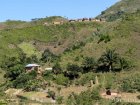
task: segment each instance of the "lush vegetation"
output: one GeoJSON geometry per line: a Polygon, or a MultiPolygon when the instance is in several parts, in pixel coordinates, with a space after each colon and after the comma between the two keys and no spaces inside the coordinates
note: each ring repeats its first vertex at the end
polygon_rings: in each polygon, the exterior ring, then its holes
{"type": "Polygon", "coordinates": [[[99,90],[97,89],[95,89],[91,91],[90,90],[80,93],[80,95],[77,95],[73,93],[69,96],[67,101],[67,105],[74,105],[72,104],[79,105],[91,105],[101,100],[101,98],[99,94],[99,90]]]}
{"type": "MultiPolygon", "coordinates": [[[[32,22],[16,21],[8,20],[4,23],[6,26],[5,28],[0,30],[0,42],[4,44],[0,44],[0,71],[2,68],[2,72],[0,75],[3,74],[6,80],[5,84],[4,82],[0,83],[0,90],[4,91],[5,89],[12,88],[21,88],[25,91],[36,91],[57,87],[58,93],[56,91],[48,90],[48,97],[58,101],[56,103],[67,103],[67,105],[90,105],[94,104],[105,105],[136,105],[129,103],[117,102],[113,100],[106,100],[101,98],[100,91],[107,89],[115,90],[121,92],[140,93],[140,71],[139,73],[140,65],[140,48],[139,44],[140,42],[139,38],[140,32],[140,11],[138,10],[139,6],[138,7],[139,1],[137,0],[122,0],[114,6],[103,12],[98,18],[106,18],[108,22],[82,22],[68,23],[66,18],[58,17],[49,17],[37,19],[32,19],[32,22]],[[66,98],[60,95],[61,88],[64,87],[66,88],[71,86],[81,86],[89,88],[89,90],[84,91],[79,94],[72,93],[66,98]],[[40,64],[43,69],[40,74],[36,71],[26,72],[25,65],[30,63],[36,63],[40,64]],[[135,11],[130,11],[130,12],[119,10],[120,5],[125,5],[125,3],[130,4],[136,5],[135,11]],[[52,23],[55,21],[60,21],[60,20],[65,22],[60,25],[53,25],[52,23]],[[45,71],[45,67],[51,67],[54,69],[51,71],[45,71]],[[115,11],[112,16],[109,11],[115,11]],[[48,25],[44,25],[44,21],[48,23],[48,25]],[[94,88],[91,86],[94,85],[94,88]]],[[[131,6],[127,6],[126,11],[133,7],[131,6]]]]}

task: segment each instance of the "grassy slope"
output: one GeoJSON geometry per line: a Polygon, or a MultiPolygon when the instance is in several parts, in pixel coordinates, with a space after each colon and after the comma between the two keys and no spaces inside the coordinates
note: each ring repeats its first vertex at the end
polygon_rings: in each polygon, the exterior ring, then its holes
{"type": "Polygon", "coordinates": [[[26,27],[30,27],[38,25],[41,25],[45,23],[51,24],[55,21],[65,21],[63,22],[67,21],[67,19],[60,16],[49,16],[51,17],[39,18],[35,18],[33,19],[29,22],[18,20],[7,20],[4,22],[0,22],[0,30],[3,30],[6,29],[4,30],[15,29],[15,28],[20,29],[26,27]]]}
{"type": "MultiPolygon", "coordinates": [[[[66,23],[62,25],[52,26],[54,25],[50,26],[37,25],[30,27],[26,27],[19,29],[0,30],[0,42],[3,44],[0,44],[0,62],[3,60],[5,56],[17,56],[18,54],[19,48],[21,48],[24,52],[30,56],[32,54],[36,54],[40,53],[41,49],[45,48],[49,48],[55,53],[59,51],[61,52],[61,65],[65,70],[67,63],[72,63],[80,65],[82,63],[83,57],[90,56],[96,58],[94,59],[98,59],[104,51],[108,48],[116,49],[117,53],[118,52],[124,57],[129,60],[131,60],[136,67],[132,70],[131,71],[112,74],[108,73],[104,74],[100,74],[99,81],[100,83],[105,84],[109,82],[113,82],[113,88],[116,88],[117,82],[129,77],[131,78],[131,75],[135,76],[140,74],[139,69],[140,71],[140,45],[139,47],[140,39],[140,13],[138,12],[139,13],[135,13],[128,15],[127,15],[122,19],[115,21],[111,22],[99,23],[76,23],[68,24],[66,23]],[[60,51],[75,44],[81,42],[81,41],[85,43],[85,46],[80,46],[80,48],[63,53],[63,52],[60,51]],[[111,39],[112,40],[106,43],[102,42],[98,43],[100,33],[101,34],[109,35],[111,39]],[[103,80],[104,76],[106,78],[104,82],[103,80]],[[61,45],[58,45],[59,42],[61,42],[61,45]],[[111,79],[115,77],[115,80],[111,79]],[[37,47],[40,46],[40,48],[37,47]],[[56,48],[53,47],[56,46],[56,48]]],[[[0,81],[2,77],[1,72],[0,77],[0,81]]]]}
{"type": "Polygon", "coordinates": [[[140,13],[135,13],[137,14],[131,14],[128,16],[127,17],[131,18],[128,20],[125,18],[124,20],[112,22],[104,23],[103,27],[100,29],[98,33],[101,34],[107,34],[111,37],[111,41],[107,43],[102,42],[98,44],[99,37],[97,36],[93,36],[91,40],[87,40],[86,44],[85,46],[81,48],[65,54],[63,54],[62,59],[62,60],[61,64],[65,66],[68,62],[78,63],[82,62],[82,57],[80,56],[92,56],[97,59],[98,59],[103,52],[108,48],[116,49],[117,51],[118,52],[127,59],[131,60],[134,64],[134,65],[138,66],[137,70],[139,70],[140,66],[140,55],[139,57],[140,49],[140,45],[139,47],[140,39],[140,27],[139,29],[140,21],[140,13]],[[77,56],[81,59],[79,61],[75,61],[75,59],[77,56]]]}
{"type": "MultiPolygon", "coordinates": [[[[20,44],[22,43],[29,43],[33,44],[33,42],[53,43],[51,47],[55,47],[53,46],[59,43],[57,42],[62,42],[62,44],[60,47],[60,48],[63,47],[67,48],[69,45],[74,43],[78,40],[83,40],[84,38],[85,37],[89,35],[93,32],[93,30],[100,26],[100,24],[96,23],[79,23],[69,24],[65,23],[67,24],[59,25],[55,26],[55,25],[48,26],[38,25],[31,27],[26,27],[19,29],[14,29],[4,30],[0,31],[0,36],[1,34],[0,41],[3,44],[0,44],[0,62],[2,61],[3,57],[8,56],[16,56],[18,55],[19,47],[25,51],[25,50],[28,51],[25,49],[25,44],[20,44]],[[85,33],[82,35],[80,34],[85,33]]],[[[29,47],[32,49],[30,45],[28,44],[28,48],[29,47]]],[[[29,53],[27,54],[34,52],[32,51],[30,52],[26,52],[29,53]]],[[[41,44],[40,47],[42,47],[41,44]]],[[[27,48],[27,45],[26,47],[27,48]]]]}
{"type": "Polygon", "coordinates": [[[3,44],[0,44],[0,62],[3,60],[5,56],[18,56],[18,52],[20,47],[27,55],[35,54],[38,55],[41,48],[44,50],[44,48],[50,48],[52,52],[56,53],[59,52],[63,53],[62,49],[63,50],[66,49],[68,46],[68,48],[74,44],[78,43],[82,41],[82,42],[86,43],[85,46],[82,46],[78,49],[64,53],[61,58],[61,63],[64,68],[68,62],[72,63],[73,62],[74,62],[80,65],[83,59],[83,56],[92,56],[97,59],[106,49],[107,48],[114,48],[121,54],[127,58],[133,61],[136,65],[140,65],[139,56],[140,50],[139,45],[140,39],[139,41],[140,29],[139,27],[140,23],[140,13],[134,13],[136,14],[127,15],[124,19],[116,21],[103,23],[76,23],[59,25],[55,26],[54,25],[48,26],[39,25],[31,27],[25,27],[21,29],[16,29],[4,30],[0,31],[0,42],[3,44]],[[93,34],[95,33],[95,32],[99,34],[107,34],[111,37],[111,41],[107,43],[101,42],[102,43],[97,43],[99,39],[98,35],[93,34]],[[77,61],[75,60],[78,56],[79,60],[77,61]],[[61,45],[58,45],[59,42],[61,42],[61,45]],[[27,49],[32,49],[30,50],[27,49]]]}
{"type": "Polygon", "coordinates": [[[140,10],[140,5],[139,7],[140,3],[140,0],[122,0],[120,1],[114,5],[110,7],[106,10],[102,12],[99,16],[96,17],[101,18],[106,18],[107,20],[111,17],[114,17],[116,13],[117,15],[118,12],[129,13],[133,13],[137,11],[138,10],[140,10]]]}

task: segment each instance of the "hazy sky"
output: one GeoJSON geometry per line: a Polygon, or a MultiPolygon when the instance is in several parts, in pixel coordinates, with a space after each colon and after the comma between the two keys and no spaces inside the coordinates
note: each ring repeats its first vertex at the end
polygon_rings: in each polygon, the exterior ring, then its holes
{"type": "Polygon", "coordinates": [[[109,7],[113,4],[120,0],[0,0],[0,21],[4,21],[8,19],[15,20],[24,20],[28,21],[34,18],[40,18],[48,16],[59,16],[68,17],[69,19],[87,17],[94,17],[101,13],[101,11],[102,11],[109,7]]]}

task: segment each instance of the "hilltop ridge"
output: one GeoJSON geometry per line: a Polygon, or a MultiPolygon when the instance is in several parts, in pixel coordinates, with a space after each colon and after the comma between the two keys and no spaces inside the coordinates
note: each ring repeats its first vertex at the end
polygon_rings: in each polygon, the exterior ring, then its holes
{"type": "Polygon", "coordinates": [[[117,2],[117,3],[110,7],[106,10],[101,12],[102,13],[98,16],[96,17],[99,18],[104,18],[108,21],[112,21],[118,19],[125,14],[134,13],[140,10],[140,0],[121,0],[117,2]]]}

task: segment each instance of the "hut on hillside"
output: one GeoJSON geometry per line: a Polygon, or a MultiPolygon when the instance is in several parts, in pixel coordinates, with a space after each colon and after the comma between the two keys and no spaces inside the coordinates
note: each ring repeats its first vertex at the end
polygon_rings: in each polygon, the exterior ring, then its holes
{"type": "Polygon", "coordinates": [[[26,71],[29,72],[33,70],[39,70],[40,69],[40,65],[36,64],[27,64],[25,67],[26,71]]]}
{"type": "Polygon", "coordinates": [[[82,22],[83,19],[77,19],[78,22],[82,22]]]}
{"type": "Polygon", "coordinates": [[[55,25],[59,25],[63,22],[59,21],[54,21],[53,24],[55,25]]]}
{"type": "Polygon", "coordinates": [[[70,20],[68,21],[70,22],[76,22],[76,20],[72,19],[70,20]]]}
{"type": "Polygon", "coordinates": [[[45,23],[43,25],[47,26],[51,25],[47,22],[43,22],[45,23]]]}
{"type": "Polygon", "coordinates": [[[83,18],[82,21],[87,22],[90,20],[87,18],[83,18]]]}

